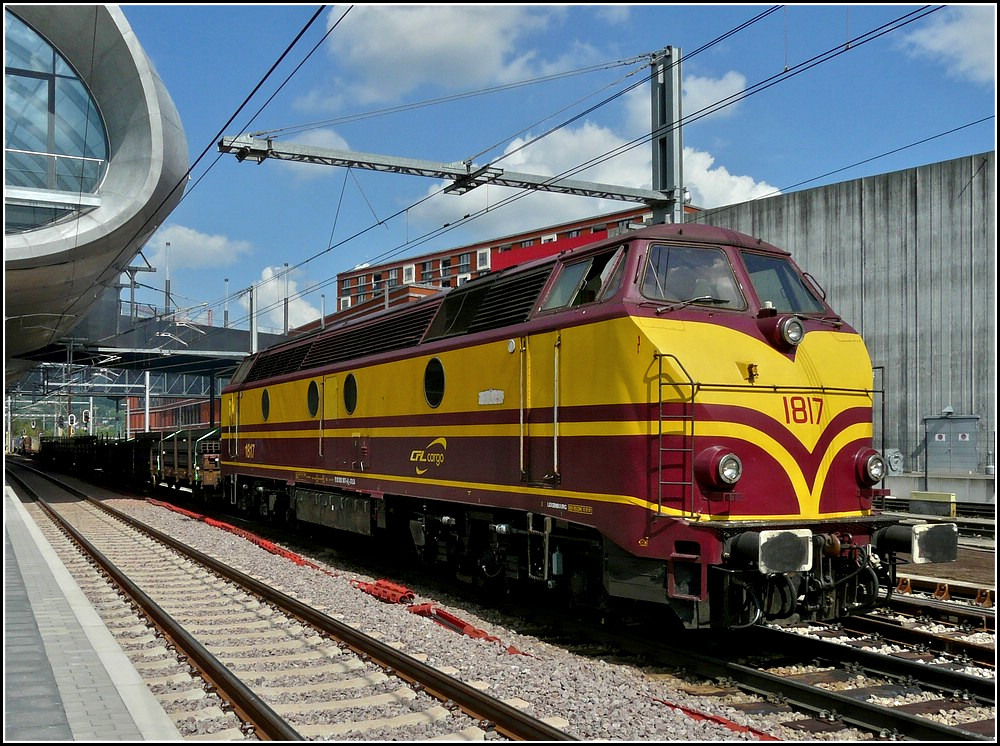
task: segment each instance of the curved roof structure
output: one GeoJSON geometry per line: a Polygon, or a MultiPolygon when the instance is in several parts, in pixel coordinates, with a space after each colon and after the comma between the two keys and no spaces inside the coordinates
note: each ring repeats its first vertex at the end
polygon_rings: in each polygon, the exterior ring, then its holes
{"type": "Polygon", "coordinates": [[[20,357],[61,340],[86,315],[106,288],[111,287],[182,197],[188,168],[187,142],[175,105],[118,6],[86,5],[6,5],[5,46],[8,63],[5,127],[5,386],[15,382],[35,364],[20,357]],[[44,117],[44,81],[53,80],[49,90],[74,90],[75,96],[62,100],[70,115],[57,118],[47,140],[37,121],[44,117]],[[104,139],[77,151],[82,130],[91,139],[98,123],[104,127],[104,139]],[[12,57],[19,67],[12,74],[12,57]]]}

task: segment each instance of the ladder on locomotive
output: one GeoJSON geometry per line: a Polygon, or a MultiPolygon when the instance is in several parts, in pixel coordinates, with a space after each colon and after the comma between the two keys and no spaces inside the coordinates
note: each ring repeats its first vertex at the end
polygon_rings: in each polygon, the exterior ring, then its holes
{"type": "Polygon", "coordinates": [[[664,496],[671,497],[675,502],[679,492],[681,510],[690,515],[695,515],[694,462],[694,448],[695,426],[694,404],[698,386],[675,355],[656,351],[654,355],[658,362],[658,430],[657,497],[658,503],[657,516],[663,516],[664,496]],[[676,446],[665,446],[665,423],[680,423],[680,443],[676,446]],[[664,374],[664,362],[667,358],[671,359],[687,381],[667,379],[664,374]],[[678,390],[687,388],[690,393],[679,402],[675,398],[665,402],[664,389],[678,390]],[[664,477],[669,476],[677,475],[672,479],[664,477]]]}

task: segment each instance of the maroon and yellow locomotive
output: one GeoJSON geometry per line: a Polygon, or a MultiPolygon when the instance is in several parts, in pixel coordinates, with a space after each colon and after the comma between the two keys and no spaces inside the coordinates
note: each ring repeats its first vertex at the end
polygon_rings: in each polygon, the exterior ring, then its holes
{"type": "Polygon", "coordinates": [[[907,526],[872,509],[886,466],[872,446],[873,370],[863,339],[824,301],[822,293],[783,250],[733,231],[692,224],[649,227],[495,273],[421,301],[332,326],[252,355],[243,362],[222,394],[222,470],[224,495],[245,510],[408,543],[424,562],[452,567],[457,576],[483,583],[520,580],[542,584],[587,603],[625,599],[669,606],[687,627],[734,627],[769,619],[834,619],[877,605],[881,587],[894,587],[896,561],[953,561],[958,539],[953,524],[907,526]]]}

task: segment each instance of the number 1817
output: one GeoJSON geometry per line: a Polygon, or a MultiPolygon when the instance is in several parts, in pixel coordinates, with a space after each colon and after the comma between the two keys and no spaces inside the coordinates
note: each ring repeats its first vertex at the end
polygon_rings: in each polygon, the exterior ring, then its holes
{"type": "Polygon", "coordinates": [[[822,397],[805,397],[796,395],[791,397],[785,396],[783,400],[785,419],[787,424],[819,424],[822,415],[823,401],[822,397]]]}

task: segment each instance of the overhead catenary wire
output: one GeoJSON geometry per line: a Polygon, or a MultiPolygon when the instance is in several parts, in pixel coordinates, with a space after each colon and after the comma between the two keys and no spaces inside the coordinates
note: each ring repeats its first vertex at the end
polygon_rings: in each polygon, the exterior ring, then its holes
{"type": "MultiPolygon", "coordinates": [[[[730,37],[734,34],[761,20],[782,7],[780,6],[774,6],[760,13],[692,52],[689,57],[701,52],[730,37]]],[[[522,146],[523,147],[560,128],[566,127],[573,122],[602,106],[605,106],[639,85],[649,81],[649,75],[625,89],[607,98],[578,115],[564,122],[540,136],[522,146]]],[[[304,260],[288,270],[289,272],[302,266],[327,253],[337,246],[343,245],[347,241],[353,240],[366,233],[367,229],[335,244],[304,260]]],[[[377,225],[381,225],[417,206],[431,197],[441,194],[444,190],[442,189],[409,206],[403,210],[398,211],[389,217],[379,221],[376,215],[377,225]]],[[[588,71],[598,69],[605,69],[610,65],[616,65],[620,63],[605,63],[601,65],[593,66],[584,69],[588,71]]],[[[628,62],[641,59],[646,60],[655,55],[645,54],[621,62],[628,62]]],[[[420,238],[418,243],[414,244],[408,243],[394,253],[403,250],[408,246],[424,243],[429,237],[420,238]]],[[[317,287],[313,286],[308,290],[296,295],[298,297],[316,291],[317,287]]],[[[534,79],[529,82],[547,81],[554,76],[547,76],[534,79]]],[[[270,133],[287,132],[294,128],[285,128],[278,130],[269,130],[270,133]]],[[[263,308],[260,312],[266,312],[277,307],[277,303],[272,306],[263,308]]],[[[489,90],[504,90],[511,86],[499,86],[489,90]]],[[[512,155],[516,150],[503,155],[496,162],[512,155]]],[[[330,279],[319,286],[321,288],[334,281],[335,277],[330,279]]],[[[437,100],[449,100],[453,97],[445,97],[437,100]]],[[[245,294],[246,289],[240,291],[237,295],[245,294]]],[[[472,95],[476,92],[470,92],[462,95],[472,95]]],[[[498,146],[494,146],[482,152],[486,152],[498,146]]],[[[437,235],[439,231],[434,231],[432,235],[437,235]]],[[[625,78],[635,74],[634,72],[629,74],[625,78]]],[[[372,209],[370,203],[368,209],[372,209]]],[[[546,118],[551,118],[553,114],[546,118]]]]}
{"type": "MultiPolygon", "coordinates": [[[[430,105],[430,103],[443,102],[452,100],[456,98],[460,98],[492,92],[500,91],[525,85],[538,83],[593,71],[607,69],[611,67],[632,63],[638,60],[648,59],[650,55],[648,53],[634,57],[607,63],[603,63],[576,70],[564,72],[532,79],[531,80],[489,88],[448,97],[442,97],[431,102],[419,102],[419,105],[430,105]]],[[[697,50],[693,54],[708,48],[722,40],[730,37],[735,33],[760,20],[781,6],[775,6],[770,9],[759,14],[753,18],[728,31],[716,39],[697,50]]],[[[287,77],[278,89],[280,91],[296,71],[298,71],[307,60],[311,57],[324,41],[340,23],[346,15],[346,11],[340,18],[313,47],[304,57],[303,59],[287,77]]],[[[187,192],[184,196],[184,198],[191,194],[205,176],[218,161],[221,156],[221,154],[195,183],[187,192]]],[[[214,307],[226,302],[230,297],[238,297],[246,293],[247,289],[243,288],[227,297],[210,305],[214,307]]],[[[263,106],[260,107],[257,112],[251,120],[255,119],[266,106],[273,99],[277,92],[276,90],[268,99],[263,106]]],[[[281,59],[273,65],[267,76],[263,79],[265,80],[287,54],[291,48],[291,44],[288,50],[287,48],[281,59]]],[[[316,257],[315,256],[301,262],[288,270],[289,272],[307,263],[316,257]]],[[[607,98],[597,106],[606,105],[617,98],[617,95],[607,98]]],[[[289,127],[276,130],[271,130],[268,132],[282,132],[286,133],[296,128],[289,127]]],[[[383,224],[402,213],[398,212],[388,218],[379,222],[379,224],[383,224]]],[[[235,118],[235,113],[227,122],[225,126],[228,126],[235,118]]],[[[216,143],[221,135],[221,131],[213,140],[213,145],[216,143]]],[[[207,152],[209,148],[206,148],[201,157],[196,162],[195,166],[207,152]]],[[[253,91],[256,92],[261,86],[264,81],[262,80],[253,91]]],[[[315,14],[310,21],[306,28],[313,23],[316,17],[315,14]]],[[[240,106],[240,110],[245,107],[250,97],[240,106]]],[[[305,29],[296,37],[296,41],[301,38],[305,30],[305,29]]],[[[404,110],[409,107],[405,106],[403,107],[394,107],[398,109],[404,110]]],[[[386,113],[392,110],[385,110],[377,113],[386,113]]],[[[302,128],[307,128],[320,125],[309,125],[302,128]]],[[[420,203],[417,203],[406,209],[411,209],[420,203]]],[[[592,107],[588,111],[592,111],[597,107],[592,107]]],[[[559,126],[568,126],[568,122],[559,126]]],[[[319,13],[326,6],[321,6],[319,13]]],[[[246,131],[247,127],[244,127],[241,132],[246,131]]],[[[359,237],[356,235],[351,238],[359,237]]]]}
{"type": "MultiPolygon", "coordinates": [[[[922,18],[945,7],[930,8],[925,6],[893,21],[834,48],[783,72],[754,85],[739,94],[722,100],[684,118],[682,123],[687,123],[717,111],[743,98],[766,89],[790,77],[801,73],[836,56],[922,18]]],[[[388,250],[372,260],[381,261],[427,241],[474,219],[488,210],[493,210],[528,195],[522,193],[507,198],[496,204],[440,228],[434,229],[413,240],[388,250]]],[[[552,178],[554,180],[590,167],[649,141],[649,136],[643,136],[552,178]]],[[[335,244],[331,245],[296,265],[296,269],[335,249],[365,234],[375,226],[370,226],[335,244]]],[[[310,285],[293,297],[302,297],[335,282],[336,278],[329,278],[323,282],[310,285]]],[[[381,225],[415,207],[440,192],[425,197],[379,222],[375,225],[381,225]]],[[[263,308],[260,312],[276,308],[276,304],[263,308]]],[[[914,143],[904,147],[912,147],[918,143],[914,143]]],[[[953,132],[962,127],[948,131],[953,132]]],[[[938,137],[949,133],[941,133],[938,137]]],[[[680,126],[681,122],[673,125],[680,126]]]]}
{"type": "Polygon", "coordinates": [[[215,147],[218,140],[229,126],[249,103],[287,56],[306,32],[320,15],[326,6],[322,5],[316,11],[269,69],[219,131],[210,144],[206,146],[198,157],[168,194],[161,201],[155,210],[137,230],[130,241],[123,243],[123,248],[111,265],[118,263],[125,251],[147,228],[149,222],[173,196],[175,192],[186,184],[192,172],[211,149],[215,147]]]}
{"type": "MultiPolygon", "coordinates": [[[[924,6],[864,34],[844,45],[839,45],[798,65],[782,74],[774,76],[750,87],[742,97],[764,90],[791,76],[796,75],[881,36],[922,18],[944,7],[931,8],[924,6]]],[[[374,257],[372,262],[379,262],[426,242],[487,212],[525,197],[527,193],[522,192],[511,196],[496,204],[436,229],[374,257]]],[[[708,115],[739,100],[740,96],[725,98],[685,118],[685,122],[708,115]]],[[[369,227],[321,251],[297,265],[302,266],[322,255],[366,233],[369,227]]],[[[621,152],[649,141],[649,135],[638,139],[605,154],[603,158],[613,157],[621,152]]],[[[331,278],[305,288],[294,297],[302,297],[335,282],[336,278],[331,278]]],[[[599,159],[593,160],[551,178],[556,180],[595,164],[599,159]]],[[[414,207],[440,192],[425,197],[407,209],[414,207]]],[[[263,313],[278,306],[276,305],[259,309],[263,313]]],[[[388,220],[406,211],[400,210],[388,220]]]]}

